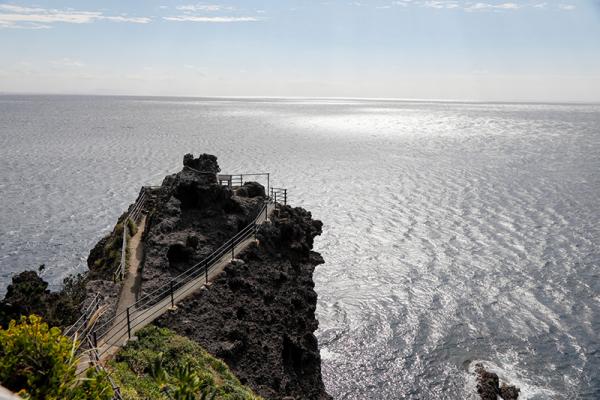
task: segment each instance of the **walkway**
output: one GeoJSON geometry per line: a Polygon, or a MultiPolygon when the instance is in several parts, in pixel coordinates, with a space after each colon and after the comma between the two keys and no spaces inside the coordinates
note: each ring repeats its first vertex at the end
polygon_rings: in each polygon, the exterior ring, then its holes
{"type": "MultiPolygon", "coordinates": [[[[135,302],[135,297],[141,276],[136,272],[143,255],[140,244],[141,233],[138,231],[131,242],[131,248],[136,245],[135,260],[131,260],[128,276],[124,284],[115,319],[109,330],[98,341],[97,348],[101,362],[110,359],[138,331],[151,323],[163,314],[172,309],[178,303],[190,295],[203,288],[222,272],[225,267],[232,261],[232,257],[242,252],[255,240],[253,235],[244,239],[235,245],[234,251],[225,253],[210,266],[206,275],[204,273],[190,280],[174,291],[147,308],[137,308],[131,307],[135,302]],[[129,311],[127,316],[128,307],[129,311]]],[[[264,223],[275,208],[274,203],[268,203],[267,212],[260,215],[256,221],[257,225],[264,223]]],[[[140,225],[145,227],[145,218],[143,221],[140,225]]]]}
{"type": "Polygon", "coordinates": [[[136,234],[128,240],[129,259],[128,262],[129,267],[122,285],[120,296],[117,306],[116,315],[123,312],[137,301],[137,297],[140,291],[141,283],[141,275],[140,266],[142,262],[144,254],[144,249],[141,240],[145,227],[146,216],[142,215],[138,224],[138,228],[136,234]]]}

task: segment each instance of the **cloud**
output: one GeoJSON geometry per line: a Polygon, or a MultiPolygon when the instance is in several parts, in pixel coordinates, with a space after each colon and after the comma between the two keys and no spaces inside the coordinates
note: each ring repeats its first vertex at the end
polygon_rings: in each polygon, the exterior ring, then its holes
{"type": "MultiPolygon", "coordinates": [[[[444,10],[460,10],[470,12],[514,11],[528,8],[539,9],[547,9],[548,3],[541,1],[506,1],[502,2],[489,0],[489,1],[453,0],[395,0],[385,5],[379,5],[375,8],[384,9],[392,7],[417,7],[444,10]]],[[[566,6],[565,10],[569,10],[574,8],[574,6],[566,6]]]]}
{"type": "Polygon", "coordinates": [[[176,9],[181,11],[198,12],[204,12],[231,11],[236,9],[231,6],[220,5],[218,4],[197,4],[195,5],[185,5],[177,6],[176,9]]]}
{"type": "Polygon", "coordinates": [[[253,22],[262,21],[263,19],[258,17],[246,16],[234,17],[236,16],[206,16],[184,15],[179,16],[163,17],[163,19],[168,21],[185,22],[193,22],[216,23],[221,23],[244,22],[253,22]]]}
{"type": "Polygon", "coordinates": [[[460,7],[460,6],[457,1],[445,0],[436,0],[434,1],[425,1],[422,5],[424,6],[423,7],[439,9],[455,9],[460,7]]]}
{"type": "MultiPolygon", "coordinates": [[[[263,21],[265,18],[257,16],[241,14],[240,9],[229,5],[202,3],[181,5],[173,7],[180,12],[179,15],[164,16],[163,19],[167,21],[180,22],[217,23],[253,22],[263,21]]],[[[264,14],[265,10],[257,10],[255,14],[264,14]]]]}
{"type": "Polygon", "coordinates": [[[513,3],[505,3],[497,4],[483,3],[479,2],[466,7],[465,10],[470,12],[477,11],[503,10],[517,10],[523,7],[519,4],[513,3]]]}
{"type": "Polygon", "coordinates": [[[569,11],[575,10],[576,6],[571,4],[560,4],[559,3],[558,8],[562,10],[569,11]]]}
{"type": "Polygon", "coordinates": [[[79,68],[81,68],[85,66],[83,62],[76,60],[68,58],[62,58],[64,59],[56,60],[52,61],[52,64],[58,67],[79,68]]]}
{"type": "Polygon", "coordinates": [[[69,9],[62,10],[56,9],[48,9],[36,7],[28,7],[12,4],[0,4],[0,28],[42,29],[50,29],[52,24],[58,23],[85,24],[99,21],[122,22],[144,24],[151,22],[151,19],[147,17],[131,17],[124,15],[111,16],[99,11],[80,11],[69,9]]]}

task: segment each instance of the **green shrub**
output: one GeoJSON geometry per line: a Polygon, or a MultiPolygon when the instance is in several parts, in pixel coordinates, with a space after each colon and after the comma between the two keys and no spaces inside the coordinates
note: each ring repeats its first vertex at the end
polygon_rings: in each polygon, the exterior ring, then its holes
{"type": "Polygon", "coordinates": [[[256,400],[260,399],[239,382],[223,362],[211,356],[198,344],[167,329],[149,326],[136,333],[139,340],[128,343],[117,355],[116,360],[112,363],[115,379],[121,383],[123,390],[123,398],[131,400],[145,399],[200,400],[256,400]]]}
{"type": "Polygon", "coordinates": [[[89,369],[83,379],[78,379],[76,375],[78,359],[75,355],[77,343],[62,335],[60,329],[55,327],[51,328],[37,316],[33,315],[27,317],[23,316],[18,324],[14,320],[9,323],[8,329],[0,329],[0,383],[9,389],[16,392],[25,399],[72,400],[89,399],[108,400],[112,398],[113,392],[109,381],[105,373],[89,369]]]}
{"type": "Polygon", "coordinates": [[[138,230],[137,224],[132,220],[128,218],[127,222],[129,237],[135,236],[138,230]]]}

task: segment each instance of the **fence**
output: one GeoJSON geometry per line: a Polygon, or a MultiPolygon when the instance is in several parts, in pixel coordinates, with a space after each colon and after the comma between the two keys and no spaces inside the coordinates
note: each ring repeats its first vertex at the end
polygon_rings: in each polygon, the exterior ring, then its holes
{"type": "Polygon", "coordinates": [[[137,224],[142,214],[143,209],[147,196],[147,191],[152,188],[146,187],[142,187],[141,193],[126,217],[123,219],[123,235],[120,262],[113,274],[113,281],[116,282],[123,279],[125,274],[125,270],[127,266],[127,248],[128,226],[128,221],[130,220],[137,224]]]}
{"type": "Polygon", "coordinates": [[[253,221],[202,261],[194,265],[176,277],[171,279],[168,284],[144,296],[125,310],[91,331],[94,347],[101,347],[99,355],[100,358],[114,346],[121,346],[124,342],[132,337],[137,330],[151,322],[182,299],[208,282],[210,274],[222,263],[227,261],[227,257],[230,253],[232,260],[236,253],[236,248],[245,247],[243,243],[255,237],[259,225],[268,219],[269,212],[273,209],[274,204],[269,198],[253,221]]]}
{"type": "MultiPolygon", "coordinates": [[[[96,347],[94,347],[92,342],[89,337],[86,336],[86,340],[90,350],[89,352],[90,356],[90,360],[94,367],[98,372],[104,371],[104,369],[100,363],[100,356],[96,347]]],[[[114,393],[112,400],[123,400],[120,390],[119,386],[115,383],[110,374],[106,374],[106,375],[114,393]]]]}
{"type": "Polygon", "coordinates": [[[62,335],[70,337],[72,340],[77,333],[85,333],[88,328],[88,322],[93,314],[97,311],[100,306],[101,300],[99,294],[96,294],[88,305],[82,313],[78,320],[64,331],[62,335]]]}
{"type": "Polygon", "coordinates": [[[270,193],[270,173],[248,173],[244,174],[238,174],[218,175],[218,180],[220,184],[225,184],[231,187],[241,187],[245,183],[250,181],[246,178],[259,178],[266,179],[266,193],[270,193]]]}
{"type": "MultiPolygon", "coordinates": [[[[96,369],[102,369],[100,361],[104,355],[114,347],[120,347],[139,330],[189,295],[208,283],[210,275],[224,263],[228,262],[228,255],[235,259],[236,249],[243,249],[251,240],[256,238],[259,225],[268,220],[269,214],[281,201],[287,205],[287,189],[270,187],[270,176],[267,172],[259,174],[242,174],[230,176],[230,184],[237,183],[242,186],[246,176],[266,176],[268,196],[265,203],[254,219],[245,227],[206,258],[170,280],[168,284],[145,295],[132,305],[99,326],[96,326],[96,318],[89,326],[91,317],[99,308],[100,299],[97,294],[77,322],[67,329],[66,334],[75,335],[77,331],[84,333],[85,341],[89,347],[90,360],[96,369]]],[[[126,265],[128,219],[138,223],[142,214],[148,191],[155,187],[143,187],[142,192],[124,220],[121,262],[114,275],[115,278],[123,278],[126,265]]],[[[115,393],[114,400],[121,400],[120,390],[111,379],[111,384],[115,393]]]]}
{"type": "Polygon", "coordinates": [[[281,202],[285,205],[287,205],[287,189],[283,188],[271,188],[271,191],[270,196],[273,200],[275,204],[277,204],[281,202]]]}

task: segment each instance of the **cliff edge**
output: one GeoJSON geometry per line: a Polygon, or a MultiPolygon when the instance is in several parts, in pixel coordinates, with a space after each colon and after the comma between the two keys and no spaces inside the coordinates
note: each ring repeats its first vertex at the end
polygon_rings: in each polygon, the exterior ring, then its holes
{"type": "MultiPolygon", "coordinates": [[[[281,206],[270,217],[270,223],[262,224],[256,236],[258,240],[242,253],[205,289],[199,291],[178,304],[177,309],[161,317],[155,324],[168,328],[199,343],[211,353],[224,360],[242,383],[267,399],[330,399],[322,382],[319,350],[314,331],[319,327],[315,315],[317,296],[312,278],[315,267],[324,262],[320,255],[312,251],[314,237],[321,234],[322,222],[313,220],[311,214],[303,209],[281,206]]],[[[179,173],[166,177],[160,188],[156,190],[152,206],[148,210],[143,241],[145,258],[143,268],[141,291],[147,293],[165,285],[169,280],[210,254],[252,221],[267,200],[264,187],[256,182],[245,183],[241,188],[232,188],[217,181],[216,175],[220,170],[214,156],[205,155],[195,158],[188,155],[184,160],[184,169],[179,173]]]]}

